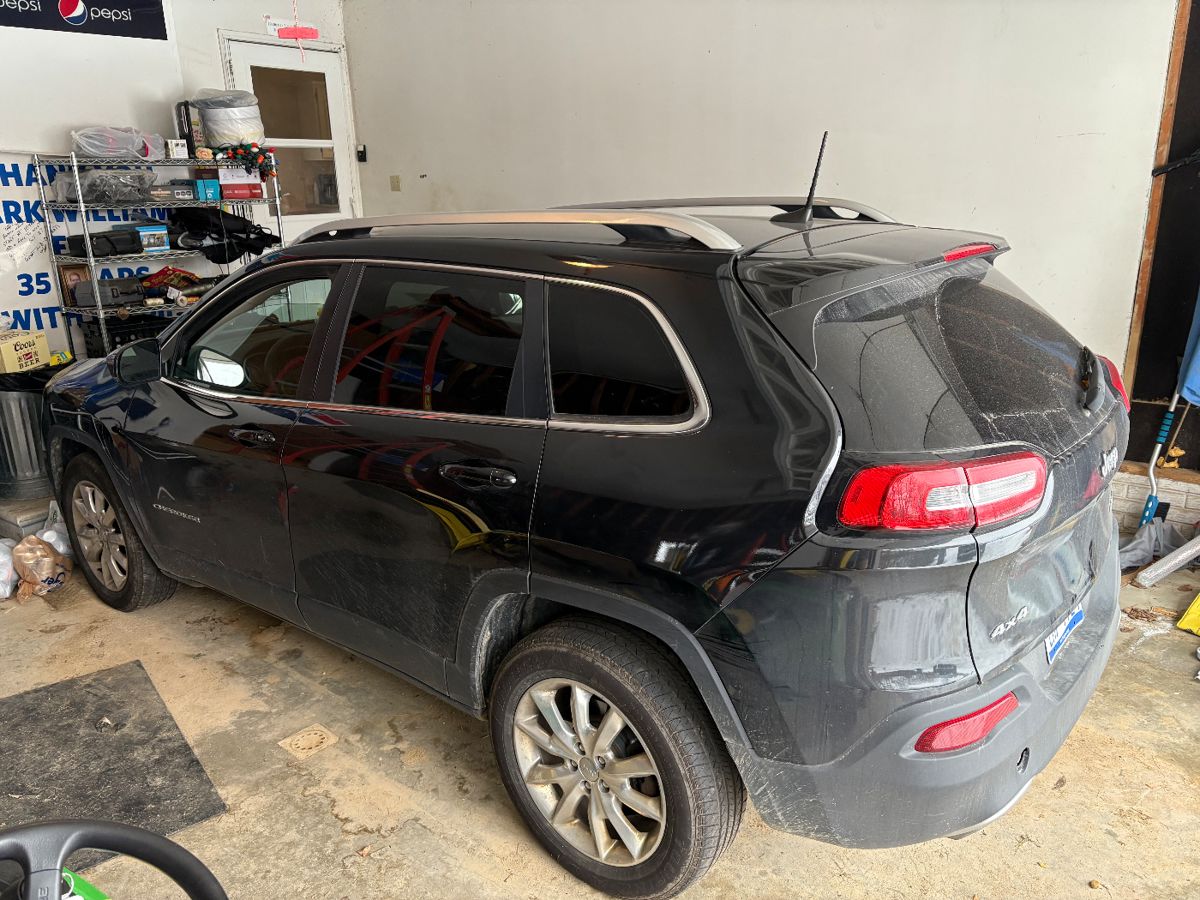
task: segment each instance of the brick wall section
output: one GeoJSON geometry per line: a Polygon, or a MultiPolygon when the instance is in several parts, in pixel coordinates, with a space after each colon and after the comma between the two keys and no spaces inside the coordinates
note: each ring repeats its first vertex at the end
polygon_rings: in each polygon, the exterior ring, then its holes
{"type": "MultiPolygon", "coordinates": [[[[1167,479],[1160,476],[1158,480],[1160,502],[1169,502],[1171,506],[1166,521],[1177,526],[1188,540],[1195,536],[1197,523],[1200,519],[1200,485],[1167,479]]],[[[1122,531],[1128,532],[1136,529],[1149,489],[1149,480],[1146,476],[1119,471],[1112,480],[1113,507],[1122,531]]]]}

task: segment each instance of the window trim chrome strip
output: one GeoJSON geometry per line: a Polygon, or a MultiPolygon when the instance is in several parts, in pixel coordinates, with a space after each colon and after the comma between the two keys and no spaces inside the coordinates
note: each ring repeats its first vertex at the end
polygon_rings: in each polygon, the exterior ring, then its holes
{"type": "MultiPolygon", "coordinates": [[[[692,411],[686,419],[657,422],[643,420],[635,421],[613,417],[590,417],[562,415],[554,412],[552,394],[550,398],[551,415],[550,427],[559,430],[643,434],[684,434],[702,429],[711,418],[711,405],[697,369],[676,331],[657,305],[646,297],[630,289],[591,280],[546,275],[546,282],[605,290],[629,297],[646,309],[659,327],[683,372],[692,400],[692,411]]],[[[547,359],[549,363],[549,349],[547,340],[547,359]]]]}
{"type": "Polygon", "coordinates": [[[545,428],[548,420],[476,414],[377,407],[373,406],[314,401],[308,404],[309,409],[321,411],[344,412],[410,418],[454,423],[545,428]]]}
{"type": "MultiPolygon", "coordinates": [[[[664,435],[690,433],[702,429],[711,419],[711,404],[697,369],[675,329],[656,304],[642,294],[627,288],[597,281],[532,272],[450,263],[363,257],[333,259],[323,258],[284,261],[259,271],[265,271],[301,265],[380,265],[389,267],[458,272],[548,282],[609,291],[629,297],[646,309],[661,330],[684,374],[692,401],[692,410],[686,419],[659,422],[616,418],[555,415],[550,397],[551,414],[548,420],[402,409],[298,399],[272,398],[226,392],[184,382],[165,376],[161,380],[177,389],[210,399],[336,412],[347,412],[415,418],[470,424],[507,425],[519,427],[547,427],[553,430],[618,434],[664,435]]],[[[215,301],[245,281],[240,279],[208,299],[205,305],[215,301]]],[[[185,328],[172,334],[164,350],[185,328]]],[[[544,386],[549,372],[543,374],[544,386]]]]}
{"type": "Polygon", "coordinates": [[[263,396],[245,395],[221,391],[201,385],[177,380],[168,376],[162,376],[159,381],[184,392],[208,399],[231,401],[273,406],[280,406],[292,408],[307,408],[311,401],[293,398],[274,398],[263,396]]]}

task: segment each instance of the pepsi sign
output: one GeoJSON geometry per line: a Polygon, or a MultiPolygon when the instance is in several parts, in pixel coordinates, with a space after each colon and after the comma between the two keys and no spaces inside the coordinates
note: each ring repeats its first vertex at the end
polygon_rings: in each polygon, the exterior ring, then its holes
{"type": "Polygon", "coordinates": [[[14,27],[161,40],[166,40],[167,32],[162,0],[50,0],[0,0],[0,27],[14,27]]]}

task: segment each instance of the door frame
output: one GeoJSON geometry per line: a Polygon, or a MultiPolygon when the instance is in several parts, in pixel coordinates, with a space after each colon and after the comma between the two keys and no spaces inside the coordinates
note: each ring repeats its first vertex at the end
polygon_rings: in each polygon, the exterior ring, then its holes
{"type": "MultiPolygon", "coordinates": [[[[1122,370],[1123,380],[1132,398],[1135,385],[1137,363],[1148,299],[1149,285],[1157,242],[1159,222],[1165,187],[1163,177],[1150,178],[1149,199],[1134,294],[1125,356],[1122,370]]],[[[1176,9],[1153,165],[1159,167],[1168,161],[1184,54],[1194,0],[1177,0],[1176,9]]]]}
{"type": "MultiPolygon", "coordinates": [[[[235,90],[235,73],[233,57],[233,43],[250,43],[286,49],[297,49],[295,41],[280,39],[272,35],[224,29],[217,30],[225,88],[235,90]]],[[[336,54],[337,64],[342,74],[343,92],[342,100],[347,116],[350,133],[350,145],[352,153],[357,150],[356,116],[353,104],[347,53],[344,43],[315,40],[305,40],[304,48],[315,51],[336,54]]],[[[348,202],[351,217],[359,217],[363,215],[360,177],[356,154],[348,160],[350,175],[348,202]]],[[[289,242],[285,239],[284,246],[289,242]]]]}

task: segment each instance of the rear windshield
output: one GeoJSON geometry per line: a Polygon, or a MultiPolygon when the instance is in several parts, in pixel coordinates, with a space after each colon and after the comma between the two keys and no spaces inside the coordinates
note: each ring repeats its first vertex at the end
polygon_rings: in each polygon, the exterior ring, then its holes
{"type": "Polygon", "coordinates": [[[842,413],[847,449],[912,451],[953,449],[1013,441],[1027,442],[1055,456],[1094,430],[1101,417],[1088,416],[1081,405],[1082,389],[1077,371],[1082,347],[1064,328],[986,261],[972,260],[901,277],[838,299],[799,305],[775,313],[772,319],[814,367],[842,413]]]}

